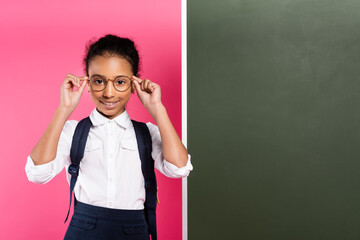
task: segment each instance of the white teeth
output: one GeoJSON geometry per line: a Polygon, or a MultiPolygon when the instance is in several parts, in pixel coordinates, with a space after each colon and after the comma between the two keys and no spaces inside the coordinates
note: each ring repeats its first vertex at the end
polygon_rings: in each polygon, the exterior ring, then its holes
{"type": "Polygon", "coordinates": [[[116,102],[112,103],[101,102],[103,103],[103,104],[108,106],[112,106],[116,104],[116,102]]]}

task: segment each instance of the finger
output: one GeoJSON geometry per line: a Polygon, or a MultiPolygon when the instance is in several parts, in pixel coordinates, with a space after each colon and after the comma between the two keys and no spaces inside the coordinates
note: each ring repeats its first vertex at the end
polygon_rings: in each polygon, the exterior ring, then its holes
{"type": "Polygon", "coordinates": [[[84,80],[89,78],[87,77],[89,76],[82,76],[77,78],[81,79],[85,79],[84,80]]]}
{"type": "Polygon", "coordinates": [[[75,75],[69,73],[68,72],[67,77],[77,77],[75,75]]]}
{"type": "Polygon", "coordinates": [[[71,79],[72,84],[75,86],[77,86],[77,79],[76,81],[77,77],[75,75],[71,74],[67,74],[67,77],[65,78],[71,79]]]}
{"type": "Polygon", "coordinates": [[[76,81],[78,89],[81,85],[81,81],[79,77],[76,77],[76,81]]]}
{"type": "Polygon", "coordinates": [[[149,87],[151,83],[151,81],[147,79],[145,79],[144,88],[146,92],[151,93],[152,92],[150,88],[149,87]]]}
{"type": "Polygon", "coordinates": [[[79,87],[79,80],[75,77],[76,78],[71,78],[72,80],[73,85],[77,87],[79,87]]]}
{"type": "Polygon", "coordinates": [[[135,80],[133,82],[135,86],[135,88],[137,92],[137,94],[141,91],[141,87],[139,82],[135,80]]]}
{"type": "Polygon", "coordinates": [[[141,90],[144,91],[145,91],[145,81],[143,81],[145,80],[141,81],[141,90]]]}
{"type": "Polygon", "coordinates": [[[70,77],[67,77],[65,82],[67,90],[68,89],[73,89],[73,88],[76,84],[74,79],[70,77]]]}
{"type": "Polygon", "coordinates": [[[75,76],[71,76],[69,73],[68,76],[65,78],[67,79],[67,83],[70,83],[72,89],[74,86],[77,86],[77,81],[75,76]]]}
{"type": "Polygon", "coordinates": [[[137,93],[141,90],[142,92],[142,87],[141,86],[142,80],[139,78],[135,76],[132,76],[132,80],[135,85],[135,87],[136,87],[138,86],[134,83],[139,83],[139,89],[136,88],[136,89],[137,93]]]}
{"type": "Polygon", "coordinates": [[[151,92],[153,92],[157,86],[155,83],[151,82],[151,84],[150,82],[148,87],[151,92]]]}
{"type": "Polygon", "coordinates": [[[150,80],[146,79],[144,81],[144,88],[147,89],[149,84],[150,80]]]}
{"type": "Polygon", "coordinates": [[[137,82],[141,84],[141,83],[143,80],[135,76],[134,77],[133,75],[132,80],[137,82]]]}
{"type": "Polygon", "coordinates": [[[146,91],[146,83],[147,83],[146,79],[142,81],[142,90],[145,91],[146,91]]]}
{"type": "Polygon", "coordinates": [[[84,79],[81,83],[80,88],[79,86],[78,90],[80,93],[81,94],[82,94],[87,83],[84,79]]]}
{"type": "Polygon", "coordinates": [[[135,82],[138,83],[139,89],[136,90],[138,91],[149,92],[146,88],[145,86],[146,82],[146,81],[139,78],[135,76],[133,76],[132,79],[135,85],[135,82]]]}
{"type": "Polygon", "coordinates": [[[135,80],[140,83],[142,82],[142,79],[139,78],[135,76],[133,76],[132,79],[135,80]]]}
{"type": "Polygon", "coordinates": [[[64,80],[63,85],[64,83],[64,88],[68,90],[71,90],[72,91],[74,87],[75,86],[79,87],[79,86],[78,82],[77,77],[72,74],[67,74],[64,80]]]}
{"type": "Polygon", "coordinates": [[[83,80],[87,80],[89,78],[86,76],[82,76],[78,77],[74,75],[71,75],[73,79],[74,79],[76,84],[74,85],[78,87],[78,88],[80,87],[83,80]]]}

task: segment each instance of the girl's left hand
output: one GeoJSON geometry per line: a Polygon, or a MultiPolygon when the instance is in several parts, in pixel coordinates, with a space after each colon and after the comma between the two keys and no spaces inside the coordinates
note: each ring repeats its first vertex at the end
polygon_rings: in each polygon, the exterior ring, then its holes
{"type": "Polygon", "coordinates": [[[133,76],[132,81],[135,86],[136,91],[139,98],[141,102],[148,111],[151,107],[155,107],[156,105],[161,104],[161,90],[159,85],[147,79],[143,80],[137,77],[133,76]]]}

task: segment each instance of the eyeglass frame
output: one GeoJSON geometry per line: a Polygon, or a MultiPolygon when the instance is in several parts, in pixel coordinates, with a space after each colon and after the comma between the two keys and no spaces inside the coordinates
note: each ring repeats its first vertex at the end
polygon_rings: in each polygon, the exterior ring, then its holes
{"type": "Polygon", "coordinates": [[[92,91],[99,92],[100,92],[106,89],[108,82],[108,81],[112,81],[114,87],[117,91],[122,92],[126,91],[127,90],[131,87],[131,78],[125,75],[119,75],[111,79],[112,78],[107,79],[103,76],[98,74],[94,74],[92,77],[87,80],[92,91]],[[115,82],[114,82],[116,78],[120,78],[118,77],[125,77],[129,79],[130,81],[130,83],[128,87],[124,90],[120,90],[115,87],[115,82]],[[90,82],[93,77],[97,77],[95,76],[103,78],[102,79],[102,80],[106,80],[104,88],[101,90],[94,90],[92,87],[90,82]]]}

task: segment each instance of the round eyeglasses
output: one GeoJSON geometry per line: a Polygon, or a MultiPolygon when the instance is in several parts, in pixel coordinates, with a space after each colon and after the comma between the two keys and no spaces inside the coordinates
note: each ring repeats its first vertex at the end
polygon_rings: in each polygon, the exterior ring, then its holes
{"type": "Polygon", "coordinates": [[[113,79],[107,79],[103,76],[97,75],[95,75],[90,78],[89,82],[91,90],[96,91],[103,91],[106,87],[108,83],[108,81],[112,81],[115,89],[118,91],[122,92],[127,90],[131,85],[131,80],[128,76],[122,75],[118,76],[113,79]]]}

